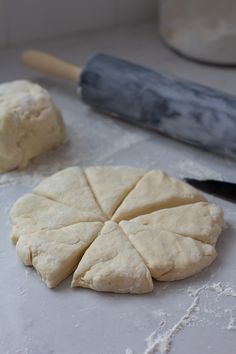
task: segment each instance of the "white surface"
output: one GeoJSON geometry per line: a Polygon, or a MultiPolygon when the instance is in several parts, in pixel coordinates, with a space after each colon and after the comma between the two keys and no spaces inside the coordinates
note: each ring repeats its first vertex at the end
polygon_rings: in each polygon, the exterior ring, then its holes
{"type": "Polygon", "coordinates": [[[70,33],[114,26],[118,26],[124,24],[145,21],[156,18],[157,0],[60,0],[22,0],[18,1],[14,0],[0,0],[0,21],[2,15],[4,18],[4,33],[0,33],[0,48],[4,43],[8,45],[30,41],[37,39],[47,38],[70,33]]]}
{"type": "MultiPolygon", "coordinates": [[[[17,198],[29,190],[44,176],[69,165],[126,164],[150,168],[155,167],[161,168],[178,177],[188,176],[221,178],[236,181],[236,164],[232,162],[161,136],[97,114],[79,100],[72,84],[57,80],[45,78],[22,67],[19,61],[20,48],[0,52],[0,76],[2,81],[20,78],[29,78],[43,85],[50,91],[56,102],[62,109],[67,126],[70,143],[47,156],[38,159],[25,171],[0,176],[0,276],[1,280],[0,295],[0,354],[115,354],[126,353],[141,354],[149,347],[146,353],[155,353],[152,348],[155,342],[162,352],[171,344],[171,353],[180,354],[186,353],[197,354],[235,354],[235,333],[236,300],[233,290],[223,290],[228,287],[236,289],[235,261],[236,247],[236,210],[234,204],[212,197],[208,199],[217,203],[224,208],[227,227],[220,238],[217,247],[219,255],[216,261],[209,269],[190,279],[173,283],[156,283],[154,293],[141,296],[98,293],[84,289],[70,289],[70,278],[54,290],[47,289],[33,270],[22,265],[16,256],[14,246],[9,242],[10,224],[8,218],[9,209],[17,198]],[[195,289],[203,287],[194,294],[195,289]],[[148,344],[144,341],[149,336],[148,344]]],[[[85,37],[74,37],[37,46],[76,63],[85,63],[88,56],[99,50],[133,60],[164,71],[169,72],[220,88],[226,91],[234,93],[236,88],[236,71],[220,69],[197,65],[177,57],[160,44],[156,36],[156,26],[149,25],[92,34],[85,37]]]]}

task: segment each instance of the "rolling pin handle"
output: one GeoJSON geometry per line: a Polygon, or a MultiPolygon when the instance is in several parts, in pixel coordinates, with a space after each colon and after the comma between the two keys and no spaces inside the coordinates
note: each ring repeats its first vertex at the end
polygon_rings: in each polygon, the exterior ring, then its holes
{"type": "Polygon", "coordinates": [[[66,62],[46,53],[40,51],[34,50],[27,50],[22,53],[22,59],[23,63],[35,70],[45,74],[63,78],[69,80],[78,82],[82,69],[72,64],[66,62]]]}

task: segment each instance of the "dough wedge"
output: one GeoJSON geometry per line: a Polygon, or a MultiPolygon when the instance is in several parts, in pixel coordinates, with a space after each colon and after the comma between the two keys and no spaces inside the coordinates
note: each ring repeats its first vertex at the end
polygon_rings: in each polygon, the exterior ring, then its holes
{"type": "Polygon", "coordinates": [[[145,225],[155,226],[157,229],[169,231],[207,243],[211,244],[215,244],[223,227],[223,212],[221,208],[214,204],[210,204],[206,202],[199,202],[192,204],[164,209],[148,214],[137,217],[131,220],[134,222],[145,225]]]}
{"type": "Polygon", "coordinates": [[[42,231],[38,231],[32,234],[25,234],[19,239],[16,245],[16,250],[19,257],[25,265],[33,266],[40,275],[43,281],[50,288],[56,287],[58,284],[71,274],[78,264],[84,252],[97,236],[102,227],[102,223],[98,222],[85,223],[81,223],[65,227],[58,230],[42,231]]]}
{"type": "Polygon", "coordinates": [[[153,287],[151,276],[141,257],[128,240],[120,227],[115,223],[111,221],[107,221],[102,229],[100,234],[97,238],[85,253],[74,274],[72,282],[72,287],[81,287],[90,288],[99,291],[104,291],[120,293],[138,293],[136,294],[146,293],[152,291],[153,287]]]}
{"type": "Polygon", "coordinates": [[[137,184],[135,188],[130,193],[116,211],[112,218],[114,221],[118,222],[122,220],[126,220],[161,209],[173,207],[202,201],[206,201],[205,197],[198,191],[187,184],[181,181],[167,175],[165,172],[157,170],[153,170],[144,175],[144,176],[137,184]]]}
{"type": "Polygon", "coordinates": [[[104,214],[98,205],[91,190],[89,186],[85,175],[82,169],[78,167],[70,167],[59,172],[43,180],[37,187],[33,189],[33,193],[46,197],[69,206],[73,207],[77,209],[83,214],[86,221],[105,221],[105,217],[104,214]]]}
{"type": "MultiPolygon", "coordinates": [[[[17,200],[11,210],[10,215],[13,227],[11,238],[14,244],[16,243],[20,236],[28,233],[32,233],[41,230],[48,230],[59,229],[66,226],[80,222],[88,221],[88,213],[83,213],[77,209],[35,194],[26,194],[17,200]]],[[[96,217],[94,215],[94,219],[91,215],[91,221],[96,221],[96,217]]]]}
{"type": "Polygon", "coordinates": [[[116,209],[126,196],[134,187],[138,181],[144,174],[145,170],[141,169],[133,168],[126,166],[93,166],[95,167],[90,167],[85,170],[86,176],[100,206],[107,217],[111,218],[113,214],[116,209]]]}
{"type": "Polygon", "coordinates": [[[189,237],[182,236],[165,230],[159,230],[152,225],[143,225],[130,221],[122,221],[120,225],[133,245],[142,257],[151,273],[152,277],[157,280],[168,281],[183,279],[199,272],[213,262],[216,256],[215,248],[211,245],[200,242],[189,237]]]}

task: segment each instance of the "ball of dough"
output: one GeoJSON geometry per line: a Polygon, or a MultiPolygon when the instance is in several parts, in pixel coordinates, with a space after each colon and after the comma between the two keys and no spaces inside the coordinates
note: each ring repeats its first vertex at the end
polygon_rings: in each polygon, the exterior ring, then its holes
{"type": "Polygon", "coordinates": [[[7,83],[0,84],[0,171],[9,171],[17,168],[21,169],[27,166],[31,159],[59,146],[61,144],[65,142],[66,138],[64,123],[60,111],[54,104],[50,96],[47,91],[38,85],[27,81],[20,80],[7,83]]]}

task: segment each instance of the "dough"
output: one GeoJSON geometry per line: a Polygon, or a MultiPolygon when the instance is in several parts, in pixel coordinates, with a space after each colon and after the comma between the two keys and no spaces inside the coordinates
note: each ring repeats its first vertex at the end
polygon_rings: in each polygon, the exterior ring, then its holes
{"type": "Polygon", "coordinates": [[[46,197],[69,206],[75,207],[82,213],[80,214],[85,216],[84,219],[85,221],[94,220],[105,221],[105,217],[103,213],[98,205],[90,188],[84,173],[81,168],[77,167],[72,167],[61,171],[46,179],[39,184],[33,191],[35,193],[46,197]]]}
{"type": "Polygon", "coordinates": [[[129,219],[144,214],[149,213],[155,210],[202,201],[206,201],[205,197],[195,189],[187,184],[172,177],[170,177],[165,173],[161,171],[150,171],[142,178],[116,211],[112,218],[113,220],[118,222],[125,219],[129,219]]]}
{"type": "Polygon", "coordinates": [[[33,194],[27,194],[20,198],[14,205],[10,214],[13,225],[12,239],[15,244],[22,234],[35,232],[41,230],[52,230],[61,228],[76,223],[87,221],[99,221],[94,214],[84,213],[77,209],[69,206],[49,199],[44,197],[33,194]]]}
{"type": "Polygon", "coordinates": [[[223,225],[223,211],[216,205],[203,202],[171,208],[161,210],[132,219],[132,221],[145,225],[152,225],[160,229],[177,233],[206,243],[215,244],[222,229],[223,225]]]}
{"type": "Polygon", "coordinates": [[[51,288],[56,286],[73,272],[82,256],[83,253],[95,238],[102,227],[102,223],[97,222],[86,223],[82,222],[82,223],[72,225],[56,230],[40,231],[30,234],[24,234],[19,240],[16,245],[17,253],[25,265],[33,265],[34,267],[41,276],[43,281],[51,288]]]}
{"type": "Polygon", "coordinates": [[[86,252],[74,274],[72,282],[73,287],[77,286],[86,287],[99,291],[106,291],[122,293],[144,293],[149,292],[153,289],[153,285],[150,273],[139,254],[130,243],[119,226],[115,223],[111,221],[107,221],[104,226],[101,233],[86,252]]]}
{"type": "Polygon", "coordinates": [[[65,128],[61,114],[57,107],[53,103],[47,91],[42,88],[38,85],[27,81],[14,81],[12,82],[0,84],[0,171],[7,171],[26,167],[31,159],[39,155],[57,147],[61,144],[65,142],[66,138],[65,128]]]}
{"type": "Polygon", "coordinates": [[[123,221],[119,223],[133,245],[137,250],[144,260],[151,273],[152,277],[158,280],[172,281],[186,278],[200,271],[211,263],[216,258],[216,252],[213,246],[193,239],[189,237],[182,236],[168,231],[158,229],[153,225],[142,225],[131,221],[123,221]]]}
{"type": "Polygon", "coordinates": [[[67,168],[42,181],[33,191],[17,200],[10,213],[13,226],[12,239],[16,246],[17,252],[24,264],[34,267],[48,287],[55,287],[75,270],[72,283],[72,287],[85,287],[100,291],[108,291],[122,293],[143,293],[151,291],[153,286],[151,277],[163,281],[168,281],[186,278],[200,271],[209,265],[216,257],[215,244],[223,226],[223,212],[217,205],[209,204],[201,193],[188,185],[160,171],[145,172],[145,170],[127,167],[97,166],[84,169],[77,167],[67,168]]]}
{"type": "Polygon", "coordinates": [[[85,170],[89,183],[93,190],[97,200],[102,209],[107,216],[107,217],[111,218],[114,212],[126,196],[134,187],[138,181],[144,174],[146,170],[127,167],[120,166],[116,167],[108,166],[100,167],[102,166],[97,166],[93,167],[90,167],[85,170]]]}

